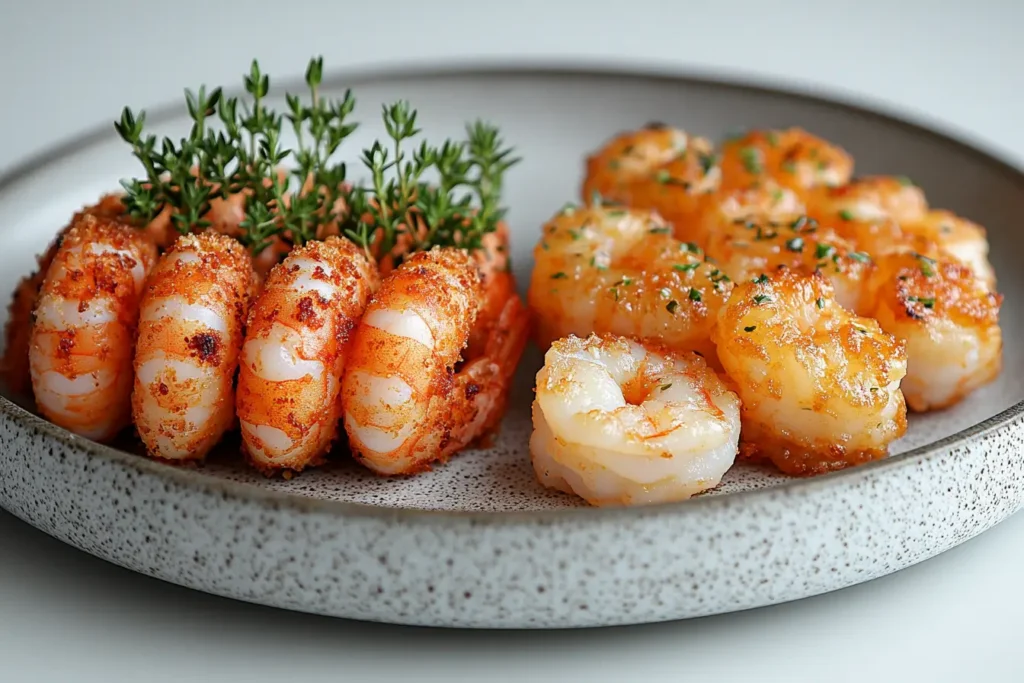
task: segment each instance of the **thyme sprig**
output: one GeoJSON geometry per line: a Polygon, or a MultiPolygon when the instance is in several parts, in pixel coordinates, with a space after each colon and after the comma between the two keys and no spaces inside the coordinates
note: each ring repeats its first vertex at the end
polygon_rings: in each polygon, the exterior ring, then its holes
{"type": "Polygon", "coordinates": [[[351,182],[345,162],[336,160],[342,144],[360,125],[350,119],[357,103],[350,90],[337,100],[322,97],[323,60],[318,57],[310,61],[305,74],[306,97],[285,93],[287,111],[282,115],[267,105],[271,81],[255,60],[242,80],[247,99],[223,96],[222,88],[185,90],[186,107],[193,124],[188,137],[159,139],[145,131],[145,114],[125,107],[114,127],[144,168],[141,177],[123,181],[125,208],[141,224],[147,224],[168,207],[173,226],[182,234],[209,228],[212,201],[242,194],[244,206],[239,238],[257,254],[277,237],[299,245],[336,229],[376,256],[391,254],[398,246],[412,252],[438,246],[480,247],[484,236],[494,231],[507,214],[500,202],[505,172],[518,162],[493,125],[477,120],[466,126],[466,139],[435,144],[414,141],[421,133],[415,109],[404,99],[381,108],[387,138],[364,149],[360,160],[369,177],[362,183],[351,182]],[[295,136],[295,149],[285,148],[281,141],[286,120],[295,136]]]}

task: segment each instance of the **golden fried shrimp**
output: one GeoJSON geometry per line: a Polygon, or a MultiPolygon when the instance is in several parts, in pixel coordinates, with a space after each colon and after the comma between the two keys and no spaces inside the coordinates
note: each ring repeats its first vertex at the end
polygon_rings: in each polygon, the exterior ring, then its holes
{"type": "MultiPolygon", "coordinates": [[[[31,315],[34,309],[47,271],[67,231],[84,216],[91,215],[107,220],[118,219],[122,222],[130,222],[119,195],[109,194],[102,197],[96,204],[88,206],[77,212],[69,222],[50,243],[44,253],[37,258],[37,270],[22,278],[15,290],[8,310],[8,317],[5,329],[5,344],[2,362],[2,373],[9,389],[15,394],[30,397],[32,391],[28,360],[30,335],[32,327],[31,315]]],[[[165,219],[162,225],[159,217],[142,231],[152,237],[158,248],[162,245],[158,240],[168,226],[165,219]]]]}
{"type": "Polygon", "coordinates": [[[487,356],[461,362],[471,331],[476,323],[484,296],[482,280],[474,261],[463,249],[438,248],[413,254],[387,276],[368,306],[354,336],[342,383],[342,401],[345,427],[354,456],[371,470],[383,475],[412,474],[428,469],[483,436],[483,430],[503,404],[505,370],[487,356]]]}
{"type": "Polygon", "coordinates": [[[555,215],[544,227],[541,239],[534,250],[534,264],[528,296],[537,343],[544,348],[556,339],[572,334],[583,338],[591,333],[619,335],[658,342],[674,351],[698,351],[712,361],[715,357],[709,334],[718,309],[728,297],[732,284],[727,276],[713,264],[705,262],[698,246],[673,239],[665,222],[655,214],[642,210],[603,205],[568,207],[555,215]]]}
{"type": "Polygon", "coordinates": [[[369,299],[380,283],[375,266],[353,242],[332,236],[323,242],[312,242],[291,252],[270,274],[251,307],[240,358],[236,403],[245,454],[255,467],[267,473],[278,470],[299,471],[322,463],[336,435],[341,409],[339,394],[348,344],[369,299]]]}
{"type": "Polygon", "coordinates": [[[853,159],[845,150],[799,128],[791,128],[783,130],[755,130],[726,141],[721,146],[721,190],[726,191],[746,188],[769,179],[802,195],[816,188],[846,184],[850,179],[853,169],[853,159]]]}
{"type": "Polygon", "coordinates": [[[877,270],[867,284],[873,304],[870,313],[883,329],[906,343],[909,368],[901,386],[908,405],[914,411],[936,410],[953,405],[978,388],[992,381],[1000,373],[1002,362],[1002,337],[998,319],[1003,296],[990,290],[971,270],[954,259],[936,252],[931,256],[904,250],[879,257],[877,270]]]}
{"type": "Polygon", "coordinates": [[[712,233],[707,249],[707,257],[716,263],[735,282],[750,280],[784,268],[805,275],[820,272],[828,278],[834,289],[834,295],[840,306],[857,312],[863,304],[864,282],[874,267],[867,254],[854,250],[851,245],[829,229],[819,227],[815,220],[800,216],[784,222],[748,220],[735,221],[721,224],[712,233]]]}
{"type": "Polygon", "coordinates": [[[235,239],[213,232],[181,236],[160,258],[151,275],[143,297],[135,362],[135,382],[132,397],[132,415],[139,434],[151,457],[169,461],[193,461],[203,459],[235,421],[234,383],[246,314],[255,281],[249,253],[235,239]]]}
{"type": "Polygon", "coordinates": [[[989,245],[984,227],[946,210],[929,210],[916,220],[906,222],[901,225],[918,251],[927,252],[934,246],[954,257],[972,270],[975,276],[985,282],[988,287],[994,289],[996,285],[995,272],[989,261],[989,245]]]}
{"type": "Polygon", "coordinates": [[[480,273],[484,298],[469,337],[463,356],[467,363],[482,358],[496,365],[501,375],[501,390],[495,392],[497,397],[489,419],[482,426],[478,442],[495,434],[506,409],[509,390],[514,374],[529,339],[530,317],[528,309],[517,291],[517,284],[510,267],[508,252],[508,227],[500,222],[497,230],[483,236],[481,248],[471,252],[480,273]]]}
{"type": "Polygon", "coordinates": [[[684,131],[661,124],[650,124],[645,128],[621,135],[587,158],[586,175],[582,188],[582,197],[585,203],[593,203],[595,195],[605,201],[624,204],[631,207],[656,211],[676,230],[678,238],[690,240],[690,225],[696,222],[712,200],[712,196],[719,186],[720,172],[712,143],[704,138],[689,135],[684,131]]]}
{"type": "Polygon", "coordinates": [[[818,272],[808,277],[786,269],[755,281],[737,283],[727,304],[720,310],[714,336],[722,366],[737,388],[742,404],[744,449],[771,460],[782,472],[796,476],[823,473],[886,456],[889,444],[906,432],[906,406],[899,387],[907,368],[905,343],[882,330],[874,320],[855,316],[838,304],[828,280],[818,272]]]}
{"type": "Polygon", "coordinates": [[[98,441],[108,441],[130,424],[130,404],[132,381],[132,360],[142,287],[156,259],[156,249],[146,234],[121,222],[87,213],[78,218],[64,234],[48,268],[35,307],[28,352],[32,386],[39,412],[52,422],[82,436],[98,441]]]}
{"type": "Polygon", "coordinates": [[[740,401],[699,355],[690,353],[676,355],[655,345],[643,345],[621,337],[592,335],[583,340],[574,336],[555,341],[546,353],[544,366],[537,375],[530,453],[536,476],[544,486],[577,495],[594,505],[638,505],[682,500],[715,487],[736,458],[740,433],[740,401]]]}
{"type": "Polygon", "coordinates": [[[821,188],[808,195],[808,214],[823,223],[831,224],[840,220],[865,222],[880,221],[890,218],[901,224],[921,220],[928,210],[928,204],[922,190],[905,177],[883,176],[867,176],[854,179],[844,185],[821,188]]]}

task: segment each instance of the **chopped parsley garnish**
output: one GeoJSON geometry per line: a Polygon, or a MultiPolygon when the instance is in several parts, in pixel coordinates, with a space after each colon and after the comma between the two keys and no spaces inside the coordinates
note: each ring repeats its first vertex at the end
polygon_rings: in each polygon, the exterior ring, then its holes
{"type": "Polygon", "coordinates": [[[673,269],[680,272],[690,272],[698,268],[702,264],[699,262],[692,262],[694,263],[682,264],[674,264],[673,269]]]}
{"type": "Polygon", "coordinates": [[[679,305],[677,301],[673,299],[668,303],[666,307],[667,311],[671,314],[675,313],[679,305]]]}
{"type": "Polygon", "coordinates": [[[702,298],[700,291],[695,288],[691,288],[689,292],[689,299],[696,302],[700,302],[702,298]]]}
{"type": "Polygon", "coordinates": [[[769,277],[764,272],[757,277],[751,281],[756,284],[761,284],[765,283],[769,281],[769,277]]]}
{"type": "Polygon", "coordinates": [[[773,301],[770,296],[762,294],[758,294],[753,299],[754,303],[759,305],[765,303],[773,301]]]}
{"type": "Polygon", "coordinates": [[[752,326],[748,326],[744,327],[744,331],[749,333],[750,332],[754,331],[756,329],[756,325],[750,325],[752,326]]]}
{"type": "Polygon", "coordinates": [[[851,211],[846,209],[842,209],[838,214],[841,219],[845,221],[851,221],[855,219],[855,214],[851,211]]]}
{"type": "Polygon", "coordinates": [[[936,301],[934,297],[922,297],[910,296],[907,300],[914,303],[919,303],[928,309],[933,309],[936,301]]]}
{"type": "Polygon", "coordinates": [[[560,271],[552,275],[550,279],[565,279],[569,276],[564,272],[560,271]]]}
{"type": "Polygon", "coordinates": [[[816,301],[816,305],[818,309],[824,309],[825,305],[825,300],[822,298],[818,298],[816,301]]]}
{"type": "Polygon", "coordinates": [[[744,147],[738,152],[746,170],[752,174],[760,174],[763,170],[763,164],[761,151],[753,147],[744,147]]]}
{"type": "Polygon", "coordinates": [[[804,245],[804,241],[802,237],[796,237],[787,241],[786,244],[787,249],[794,252],[802,252],[804,245]]]}

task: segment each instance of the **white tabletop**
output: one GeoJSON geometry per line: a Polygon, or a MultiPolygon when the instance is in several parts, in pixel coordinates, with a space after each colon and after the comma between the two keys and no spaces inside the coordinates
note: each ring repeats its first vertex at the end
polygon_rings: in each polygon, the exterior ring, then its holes
{"type": "MultiPolygon", "coordinates": [[[[1024,99],[1022,83],[1024,3],[977,0],[966,10],[924,0],[805,3],[800,0],[693,3],[651,1],[558,3],[553,0],[474,1],[290,2],[26,2],[0,2],[0,121],[6,134],[0,144],[0,172],[33,152],[114,117],[122,105],[145,106],[177,99],[183,85],[235,82],[254,55],[271,74],[294,75],[313,52],[324,54],[327,68],[427,60],[522,58],[650,63],[761,76],[876,103],[980,143],[1024,165],[1024,99]]],[[[638,627],[551,633],[437,631],[348,622],[272,610],[195,593],[122,570],[59,543],[4,513],[0,517],[0,681],[210,680],[229,677],[247,681],[392,680],[608,680],[906,681],[1024,680],[1024,654],[1016,627],[1024,602],[1019,576],[1024,562],[1024,517],[1016,516],[993,530],[931,561],[865,585],[791,604],[694,621],[638,627]]]]}

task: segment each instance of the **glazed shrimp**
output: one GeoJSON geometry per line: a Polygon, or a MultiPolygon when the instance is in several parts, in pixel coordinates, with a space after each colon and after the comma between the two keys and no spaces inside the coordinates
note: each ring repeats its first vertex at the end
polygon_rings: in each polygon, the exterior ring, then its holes
{"type": "Polygon", "coordinates": [[[850,179],[853,169],[853,159],[845,150],[799,128],[791,128],[783,130],[755,130],[724,142],[721,147],[721,187],[723,191],[748,188],[769,179],[804,196],[816,188],[846,184],[850,179]]]}
{"type": "Polygon", "coordinates": [[[819,227],[815,220],[800,216],[784,222],[749,220],[735,221],[719,225],[712,233],[706,255],[736,282],[750,280],[781,269],[789,269],[804,275],[820,272],[828,278],[835,291],[835,297],[840,305],[855,312],[864,306],[865,281],[874,268],[868,254],[854,250],[850,244],[828,229],[819,227]]]}
{"type": "Polygon", "coordinates": [[[236,401],[245,454],[258,469],[268,473],[277,470],[298,471],[321,463],[335,438],[341,410],[339,393],[349,339],[379,282],[376,267],[353,242],[333,236],[323,242],[312,242],[293,251],[271,271],[264,287],[251,306],[240,362],[236,401]]]}
{"type": "Polygon", "coordinates": [[[657,211],[676,231],[677,238],[698,242],[690,229],[712,200],[713,193],[718,189],[721,176],[716,154],[710,141],[662,124],[650,124],[645,128],[618,136],[588,158],[586,164],[586,175],[582,188],[582,196],[585,203],[592,203],[595,197],[637,208],[657,211]]]}
{"type": "Polygon", "coordinates": [[[458,368],[471,331],[476,323],[484,294],[479,271],[466,251],[452,248],[438,248],[413,254],[386,277],[368,306],[354,336],[342,384],[344,424],[354,456],[371,470],[383,475],[412,474],[428,469],[481,437],[503,400],[505,371],[490,357],[473,358],[458,368]]]}
{"type": "Polygon", "coordinates": [[[701,250],[695,244],[678,241],[670,235],[668,225],[655,214],[642,210],[603,205],[564,208],[545,225],[541,239],[533,251],[535,260],[528,296],[537,342],[544,348],[556,339],[572,334],[583,337],[591,333],[620,335],[658,342],[675,351],[697,351],[712,360],[716,356],[709,335],[718,309],[728,297],[732,284],[726,274],[713,264],[705,262],[701,250]]]}
{"type": "Polygon", "coordinates": [[[985,283],[992,290],[996,285],[995,272],[989,260],[989,247],[985,229],[981,226],[946,210],[929,210],[916,220],[906,222],[902,226],[918,251],[927,252],[934,246],[955,258],[971,269],[974,275],[985,283]]]}
{"type": "Polygon", "coordinates": [[[999,318],[1002,296],[992,291],[968,268],[950,257],[935,252],[930,256],[904,249],[879,258],[877,272],[869,279],[868,287],[873,305],[870,313],[887,332],[906,342],[908,362],[907,374],[901,386],[911,410],[924,411],[945,408],[958,402],[973,391],[993,380],[1000,372],[1002,364],[1002,340],[999,318]]]}
{"type": "Polygon", "coordinates": [[[846,221],[854,220],[868,222],[891,218],[899,224],[921,220],[929,208],[923,191],[903,176],[868,176],[854,179],[840,186],[821,188],[810,194],[807,201],[809,214],[821,222],[830,224],[839,220],[846,221]]]}
{"type": "Polygon", "coordinates": [[[151,275],[143,297],[135,362],[135,382],[132,397],[133,420],[150,456],[167,461],[201,461],[235,420],[234,381],[248,303],[255,283],[250,255],[235,239],[211,231],[193,235],[182,235],[160,258],[151,275]]]}
{"type": "Polygon", "coordinates": [[[536,398],[533,404],[534,429],[530,442],[531,459],[538,479],[545,486],[583,497],[592,505],[638,505],[682,500],[717,486],[737,455],[740,432],[740,401],[697,354],[676,354],[620,337],[591,335],[584,340],[573,336],[555,341],[545,355],[545,363],[537,376],[536,398]]]}
{"type": "Polygon", "coordinates": [[[720,310],[714,336],[723,367],[737,388],[742,404],[744,449],[771,460],[784,474],[805,475],[822,473],[884,457],[891,442],[906,432],[906,405],[899,386],[907,371],[907,355],[904,342],[883,331],[873,319],[857,317],[837,304],[832,286],[820,272],[807,277],[786,269],[763,278],[736,284],[728,303],[720,310]]]}
{"type": "Polygon", "coordinates": [[[33,392],[40,413],[50,421],[80,435],[98,441],[110,440],[129,424],[133,353],[142,286],[156,258],[156,248],[145,234],[121,222],[86,213],[75,221],[63,236],[47,270],[34,313],[28,355],[33,392]]]}

